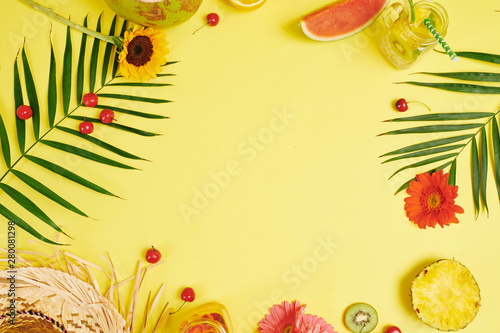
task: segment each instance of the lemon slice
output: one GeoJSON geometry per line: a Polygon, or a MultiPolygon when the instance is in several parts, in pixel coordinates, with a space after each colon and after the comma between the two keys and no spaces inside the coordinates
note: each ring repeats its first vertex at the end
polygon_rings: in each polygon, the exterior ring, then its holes
{"type": "Polygon", "coordinates": [[[236,7],[243,10],[254,10],[260,7],[264,4],[266,0],[227,0],[236,7]]]}
{"type": "Polygon", "coordinates": [[[414,4],[412,0],[405,0],[406,2],[406,4],[409,9],[409,17],[410,23],[414,23],[415,21],[415,13],[414,4]]]}

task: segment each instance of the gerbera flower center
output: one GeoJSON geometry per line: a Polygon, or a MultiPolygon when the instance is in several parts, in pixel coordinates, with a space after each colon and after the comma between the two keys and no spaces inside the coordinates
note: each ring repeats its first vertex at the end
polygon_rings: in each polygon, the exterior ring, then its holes
{"type": "Polygon", "coordinates": [[[438,209],[440,207],[441,203],[441,199],[439,194],[437,193],[432,193],[428,196],[427,201],[427,205],[429,209],[434,210],[438,209]]]}
{"type": "Polygon", "coordinates": [[[283,333],[290,333],[292,329],[292,326],[288,326],[284,328],[283,333]]]}
{"type": "Polygon", "coordinates": [[[133,38],[128,45],[127,48],[128,53],[126,57],[127,62],[137,67],[142,66],[149,62],[153,53],[153,44],[150,38],[146,36],[140,35],[133,38]]]}

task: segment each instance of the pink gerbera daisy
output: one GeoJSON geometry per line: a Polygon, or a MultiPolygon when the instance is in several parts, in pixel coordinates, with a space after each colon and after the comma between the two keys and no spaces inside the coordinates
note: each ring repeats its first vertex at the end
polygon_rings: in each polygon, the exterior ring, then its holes
{"type": "Polygon", "coordinates": [[[299,317],[302,316],[305,310],[305,305],[301,305],[299,301],[288,302],[284,301],[280,304],[273,305],[269,310],[269,314],[266,314],[264,318],[259,322],[259,331],[263,333],[295,333],[296,330],[295,326],[297,322],[299,317]]]}
{"type": "Polygon", "coordinates": [[[297,325],[298,329],[297,333],[337,333],[331,325],[327,323],[324,319],[315,315],[305,314],[298,319],[297,325]]]}

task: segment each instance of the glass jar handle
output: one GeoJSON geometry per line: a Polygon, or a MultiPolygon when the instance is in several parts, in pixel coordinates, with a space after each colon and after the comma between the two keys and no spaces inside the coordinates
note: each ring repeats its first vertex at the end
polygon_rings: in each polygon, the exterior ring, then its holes
{"type": "Polygon", "coordinates": [[[401,3],[397,2],[387,7],[382,16],[382,19],[384,23],[387,28],[390,28],[395,21],[399,18],[400,14],[404,9],[404,7],[401,3]],[[397,15],[397,17],[393,19],[393,15],[394,16],[397,15]]]}

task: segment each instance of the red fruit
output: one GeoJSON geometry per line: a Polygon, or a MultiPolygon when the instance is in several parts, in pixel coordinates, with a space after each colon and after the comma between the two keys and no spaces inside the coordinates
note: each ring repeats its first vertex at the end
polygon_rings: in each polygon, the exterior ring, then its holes
{"type": "Polygon", "coordinates": [[[95,107],[98,103],[98,96],[94,93],[88,93],[83,96],[83,103],[88,107],[95,107]]]}
{"type": "Polygon", "coordinates": [[[102,123],[107,124],[111,123],[114,119],[114,112],[108,109],[105,109],[101,111],[100,115],[100,119],[102,123]]]}
{"type": "Polygon", "coordinates": [[[85,134],[90,134],[94,131],[94,127],[92,122],[86,121],[84,120],[83,122],[79,124],[79,129],[80,133],[85,134]]]}
{"type": "Polygon", "coordinates": [[[207,23],[199,28],[195,31],[194,30],[193,35],[199,30],[205,26],[208,25],[212,26],[216,26],[219,22],[220,18],[218,14],[214,13],[211,13],[206,16],[207,22],[207,23]]]}
{"type": "Polygon", "coordinates": [[[146,255],[145,257],[147,262],[150,263],[157,263],[161,258],[161,253],[156,249],[152,246],[146,253],[146,255]]]}
{"type": "Polygon", "coordinates": [[[398,111],[403,112],[408,110],[408,105],[405,99],[403,98],[402,98],[398,100],[397,101],[395,105],[395,106],[398,111]]]}
{"type": "Polygon", "coordinates": [[[430,107],[423,103],[418,101],[407,101],[403,98],[400,99],[395,102],[395,107],[398,111],[403,112],[407,111],[408,109],[408,104],[412,103],[416,103],[424,107],[428,110],[431,111],[430,107]]]}
{"type": "Polygon", "coordinates": [[[17,108],[16,113],[17,117],[22,120],[26,120],[32,117],[33,113],[32,109],[28,106],[26,105],[22,105],[17,108]]]}
{"type": "Polygon", "coordinates": [[[186,302],[193,302],[195,299],[195,293],[193,289],[189,287],[187,287],[183,289],[181,293],[181,299],[185,301],[186,302]]]}
{"type": "Polygon", "coordinates": [[[385,333],[401,333],[401,331],[398,327],[394,326],[391,326],[386,329],[385,333]]]}
{"type": "Polygon", "coordinates": [[[209,13],[211,14],[208,14],[206,18],[207,18],[208,24],[211,26],[216,26],[219,22],[220,18],[218,14],[214,13],[209,13]]]}

